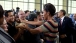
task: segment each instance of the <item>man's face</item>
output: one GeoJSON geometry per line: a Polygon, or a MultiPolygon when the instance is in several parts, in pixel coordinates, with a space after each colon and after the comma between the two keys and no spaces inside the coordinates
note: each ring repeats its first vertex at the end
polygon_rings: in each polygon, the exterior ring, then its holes
{"type": "Polygon", "coordinates": [[[39,15],[36,17],[40,20],[42,20],[42,16],[40,15],[39,15]]]}
{"type": "Polygon", "coordinates": [[[6,20],[4,20],[3,24],[0,26],[6,31],[8,31],[7,27],[8,27],[6,20]]]}
{"type": "Polygon", "coordinates": [[[44,18],[46,21],[48,17],[48,13],[44,10],[43,11],[44,18]]]}
{"type": "Polygon", "coordinates": [[[76,14],[73,15],[74,20],[76,20],[76,14]]]}
{"type": "Polygon", "coordinates": [[[19,18],[24,19],[25,19],[25,13],[24,12],[20,12],[19,14],[19,18]]]}
{"type": "Polygon", "coordinates": [[[24,15],[28,16],[30,13],[31,12],[28,12],[24,15]]]}
{"type": "Polygon", "coordinates": [[[62,16],[63,14],[63,12],[59,11],[58,13],[58,17],[62,16]]]}
{"type": "Polygon", "coordinates": [[[42,14],[41,13],[42,21],[44,19],[44,15],[42,14]]]}
{"type": "Polygon", "coordinates": [[[8,19],[9,22],[14,22],[15,20],[15,18],[13,12],[9,12],[8,15],[7,19],[8,19]]]}

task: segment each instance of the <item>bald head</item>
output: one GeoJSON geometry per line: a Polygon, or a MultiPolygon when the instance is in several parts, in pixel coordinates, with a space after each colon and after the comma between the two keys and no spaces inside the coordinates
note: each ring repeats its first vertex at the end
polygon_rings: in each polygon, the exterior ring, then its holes
{"type": "Polygon", "coordinates": [[[73,16],[74,20],[76,20],[76,12],[73,16]]]}

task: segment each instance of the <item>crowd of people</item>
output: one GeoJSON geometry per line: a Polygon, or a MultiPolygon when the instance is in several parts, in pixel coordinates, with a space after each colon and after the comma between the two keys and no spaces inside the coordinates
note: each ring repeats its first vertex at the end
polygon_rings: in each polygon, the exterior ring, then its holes
{"type": "Polygon", "coordinates": [[[15,8],[18,10],[15,11],[14,9],[10,10],[4,10],[0,4],[0,43],[76,43],[76,36],[75,38],[76,34],[75,36],[76,32],[76,14],[73,14],[73,17],[71,18],[67,16],[64,15],[66,15],[66,11],[64,10],[63,9],[56,13],[56,10],[54,5],[50,3],[48,3],[43,6],[43,11],[42,12],[36,11],[34,11],[30,12],[29,10],[23,11],[18,9],[21,9],[19,7],[15,8]]]}

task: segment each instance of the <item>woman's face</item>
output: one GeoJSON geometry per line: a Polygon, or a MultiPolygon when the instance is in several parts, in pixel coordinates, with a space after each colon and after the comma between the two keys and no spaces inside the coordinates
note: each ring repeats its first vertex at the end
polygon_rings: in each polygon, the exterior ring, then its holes
{"type": "Polygon", "coordinates": [[[45,20],[47,20],[48,16],[48,11],[47,13],[44,9],[43,11],[43,15],[45,20]]]}
{"type": "Polygon", "coordinates": [[[3,24],[0,26],[6,31],[8,31],[7,27],[8,27],[6,20],[4,20],[3,24]]]}

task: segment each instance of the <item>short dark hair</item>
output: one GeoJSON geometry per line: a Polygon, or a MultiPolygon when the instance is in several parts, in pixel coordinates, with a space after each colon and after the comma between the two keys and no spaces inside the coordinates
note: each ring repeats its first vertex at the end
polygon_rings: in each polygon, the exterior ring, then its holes
{"type": "Polygon", "coordinates": [[[38,11],[35,13],[38,15],[40,15],[40,12],[38,11]]]}
{"type": "Polygon", "coordinates": [[[3,7],[0,5],[0,18],[2,18],[4,13],[3,7]]]}
{"type": "Polygon", "coordinates": [[[54,5],[50,3],[48,3],[44,5],[44,9],[46,12],[50,12],[50,15],[53,16],[55,15],[56,10],[54,5]]]}
{"type": "Polygon", "coordinates": [[[66,11],[64,10],[59,10],[64,13],[62,14],[65,15],[66,15],[66,11]]]}
{"type": "Polygon", "coordinates": [[[10,12],[14,12],[11,10],[7,10],[4,15],[6,16],[4,17],[8,17],[8,13],[10,12]]]}
{"type": "Polygon", "coordinates": [[[27,10],[23,12],[25,12],[25,15],[26,13],[31,11],[27,10]]]}
{"type": "Polygon", "coordinates": [[[37,18],[37,14],[33,13],[30,13],[28,19],[28,21],[34,21],[35,18],[37,18]]]}
{"type": "Polygon", "coordinates": [[[16,9],[21,9],[18,7],[16,7],[16,9]]]}

